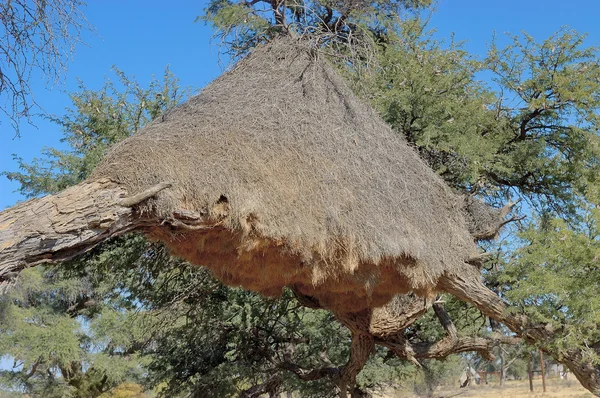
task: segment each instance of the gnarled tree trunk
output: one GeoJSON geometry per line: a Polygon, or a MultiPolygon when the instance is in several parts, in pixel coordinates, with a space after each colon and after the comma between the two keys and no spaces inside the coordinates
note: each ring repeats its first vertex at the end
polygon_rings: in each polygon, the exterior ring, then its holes
{"type": "Polygon", "coordinates": [[[68,260],[84,253],[100,243],[112,237],[131,231],[140,230],[166,222],[177,222],[177,214],[167,220],[160,220],[148,213],[140,214],[136,211],[135,206],[169,187],[169,183],[162,183],[129,197],[125,189],[111,181],[105,179],[95,181],[84,182],[56,194],[23,202],[0,213],[0,290],[7,287],[22,269],[44,263],[54,263],[68,260]]]}
{"type": "Polygon", "coordinates": [[[76,185],[58,194],[23,202],[0,213],[0,280],[6,284],[24,268],[46,262],[54,262],[68,260],[88,250],[106,239],[135,228],[135,217],[132,208],[118,205],[127,193],[119,186],[109,181],[97,181],[76,185]]]}

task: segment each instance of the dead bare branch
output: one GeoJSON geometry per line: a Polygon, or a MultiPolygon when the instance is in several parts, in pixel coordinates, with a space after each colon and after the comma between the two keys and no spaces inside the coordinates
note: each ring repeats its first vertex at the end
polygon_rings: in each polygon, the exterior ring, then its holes
{"type": "Polygon", "coordinates": [[[81,36],[82,31],[94,31],[81,10],[85,4],[79,0],[56,0],[46,1],[13,0],[0,2],[0,111],[8,117],[18,137],[19,134],[19,123],[22,118],[30,122],[35,109],[39,107],[32,93],[31,81],[34,75],[45,79],[49,87],[60,83],[70,61],[76,45],[82,43],[81,36]]]}

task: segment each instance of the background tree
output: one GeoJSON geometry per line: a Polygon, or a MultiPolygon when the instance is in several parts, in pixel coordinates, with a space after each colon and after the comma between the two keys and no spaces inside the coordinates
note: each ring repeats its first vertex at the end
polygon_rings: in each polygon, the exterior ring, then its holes
{"type": "Polygon", "coordinates": [[[27,270],[18,286],[2,299],[0,352],[14,360],[13,369],[2,371],[2,384],[11,389],[23,391],[40,396],[51,396],[95,397],[115,386],[126,379],[141,380],[143,371],[139,358],[126,351],[139,332],[139,327],[133,319],[121,313],[110,304],[96,301],[87,280],[66,277],[57,272],[39,270],[27,270]]]}
{"type": "Polygon", "coordinates": [[[337,55],[345,55],[357,60],[365,57],[371,59],[370,43],[376,40],[384,40],[387,31],[394,28],[396,16],[407,11],[417,11],[432,4],[432,0],[388,0],[379,2],[359,1],[289,1],[267,0],[239,1],[233,0],[211,0],[205,10],[205,14],[197,19],[213,24],[215,35],[221,41],[224,50],[235,58],[242,56],[255,46],[272,38],[276,35],[283,33],[295,36],[310,36],[321,45],[332,47],[337,55]]]}

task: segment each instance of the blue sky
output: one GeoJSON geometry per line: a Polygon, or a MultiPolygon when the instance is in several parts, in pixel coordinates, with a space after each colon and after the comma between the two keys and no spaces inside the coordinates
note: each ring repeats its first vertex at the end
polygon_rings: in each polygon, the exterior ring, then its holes
{"type": "MultiPolygon", "coordinates": [[[[105,76],[114,77],[110,67],[116,66],[142,83],[150,81],[152,75],[161,76],[167,64],[184,86],[201,88],[218,76],[222,71],[218,58],[218,46],[210,43],[212,31],[210,27],[194,21],[206,5],[206,1],[182,1],[90,0],[84,10],[88,20],[97,28],[97,36],[86,34],[85,40],[89,46],[79,46],[67,73],[64,86],[50,90],[46,88],[41,77],[33,84],[37,101],[51,114],[61,115],[70,104],[67,92],[76,90],[79,79],[89,88],[100,88],[103,84],[105,76]]],[[[439,0],[436,12],[431,19],[429,27],[437,29],[438,38],[449,37],[453,31],[458,40],[467,40],[465,48],[475,55],[484,55],[494,31],[502,43],[503,33],[509,32],[515,34],[526,31],[540,41],[565,25],[581,32],[589,33],[587,45],[600,45],[600,25],[598,19],[600,4],[597,0],[524,0],[487,1],[483,0],[439,0]]],[[[60,147],[61,130],[57,126],[42,120],[36,120],[37,128],[23,124],[20,139],[15,139],[8,123],[0,124],[0,171],[15,171],[17,165],[12,159],[13,153],[27,160],[39,155],[42,147],[60,147]]],[[[19,187],[0,176],[0,210],[22,199],[14,191],[19,187]]]]}

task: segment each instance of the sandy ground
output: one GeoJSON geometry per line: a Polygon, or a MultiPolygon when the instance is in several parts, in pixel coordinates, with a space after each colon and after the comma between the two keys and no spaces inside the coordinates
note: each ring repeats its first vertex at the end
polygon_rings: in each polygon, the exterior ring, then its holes
{"type": "MultiPolygon", "coordinates": [[[[527,380],[521,381],[507,381],[505,387],[501,389],[496,383],[487,385],[471,386],[463,389],[444,387],[440,387],[434,392],[434,397],[441,398],[449,398],[454,397],[461,398],[468,397],[472,398],[476,397],[489,398],[587,398],[593,398],[593,395],[582,387],[578,381],[574,378],[567,380],[553,379],[547,380],[547,392],[543,393],[541,379],[534,380],[534,392],[529,392],[529,384],[527,380]]],[[[382,398],[417,398],[411,391],[405,391],[397,390],[395,391],[387,391],[378,397],[382,398]]]]}

